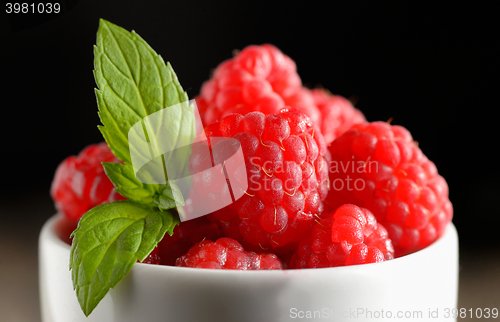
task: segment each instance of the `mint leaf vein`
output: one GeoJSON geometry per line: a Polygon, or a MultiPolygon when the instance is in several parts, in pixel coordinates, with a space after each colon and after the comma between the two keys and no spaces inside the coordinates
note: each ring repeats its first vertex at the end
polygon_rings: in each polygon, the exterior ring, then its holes
{"type": "Polygon", "coordinates": [[[126,274],[132,267],[137,260],[143,261],[161,239],[167,231],[171,234],[178,221],[168,212],[151,209],[129,201],[119,201],[98,206],[93,208],[83,217],[73,235],[73,241],[70,258],[70,268],[72,272],[72,278],[79,302],[85,315],[89,315],[110,289],[114,287],[126,274]]]}

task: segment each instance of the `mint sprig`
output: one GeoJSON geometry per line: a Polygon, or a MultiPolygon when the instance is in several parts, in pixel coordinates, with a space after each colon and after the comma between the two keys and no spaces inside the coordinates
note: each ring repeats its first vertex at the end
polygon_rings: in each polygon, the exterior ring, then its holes
{"type": "Polygon", "coordinates": [[[170,213],[143,207],[130,201],[120,201],[100,205],[92,209],[84,215],[72,235],[73,241],[70,258],[73,282],[81,308],[87,317],[107,293],[112,288],[121,280],[132,267],[137,260],[143,261],[167,232],[171,235],[175,226],[178,222],[170,213]]]}
{"type": "Polygon", "coordinates": [[[182,193],[175,183],[169,181],[163,188],[157,196],[155,197],[154,202],[160,210],[167,210],[179,206],[183,206],[185,205],[182,193]]]}
{"type": "Polygon", "coordinates": [[[154,207],[155,205],[154,201],[161,189],[159,185],[145,184],[138,180],[135,175],[132,166],[129,164],[115,163],[103,162],[102,164],[107,176],[114,185],[117,192],[124,197],[128,199],[144,205],[154,207]]]}
{"type": "MultiPolygon", "coordinates": [[[[107,21],[101,19],[97,37],[97,44],[94,50],[94,73],[98,89],[96,93],[99,109],[99,116],[103,125],[99,128],[114,155],[127,164],[131,161],[128,140],[128,133],[131,127],[138,122],[144,120],[145,126],[149,131],[152,127],[145,117],[153,113],[180,103],[188,101],[188,97],[182,88],[170,64],[165,62],[137,33],[128,31],[107,21]]],[[[151,136],[149,140],[152,146],[159,151],[157,137],[151,136]]],[[[180,115],[174,115],[176,123],[170,125],[178,127],[180,115]]],[[[194,123],[190,126],[194,130],[194,123]]]]}
{"type": "Polygon", "coordinates": [[[124,163],[103,163],[104,170],[118,192],[129,200],[104,204],[93,208],[84,215],[72,235],[73,240],[71,249],[70,264],[74,289],[83,312],[87,316],[91,313],[106,294],[123,278],[136,262],[145,259],[167,232],[172,236],[174,227],[179,223],[178,216],[168,210],[185,204],[180,190],[174,181],[168,180],[166,168],[175,169],[173,179],[181,178],[186,174],[191,148],[179,149],[171,153],[177,147],[185,147],[192,143],[196,135],[194,114],[188,103],[188,97],[182,88],[170,64],[165,62],[139,35],[101,19],[97,36],[97,44],[94,49],[94,74],[98,88],[95,92],[102,124],[99,128],[112,152],[124,163]],[[141,171],[141,181],[132,163],[131,152],[148,162],[148,171],[141,171]],[[128,139],[136,140],[139,132],[129,130],[139,122],[144,132],[144,139],[135,145],[128,139]],[[158,177],[161,173],[161,182],[149,179],[158,177]],[[147,117],[153,114],[162,116],[151,119],[147,117]]]}

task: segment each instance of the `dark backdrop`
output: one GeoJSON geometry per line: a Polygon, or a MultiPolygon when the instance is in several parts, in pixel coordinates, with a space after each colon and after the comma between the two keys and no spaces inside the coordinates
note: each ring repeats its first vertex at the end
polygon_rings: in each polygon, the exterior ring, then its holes
{"type": "Polygon", "coordinates": [[[407,5],[381,6],[378,1],[367,4],[323,3],[312,1],[297,4],[262,1],[245,2],[229,1],[111,1],[83,0],[63,2],[63,15],[8,15],[2,12],[1,56],[2,164],[2,180],[0,186],[1,224],[4,228],[18,220],[42,222],[55,212],[48,193],[55,167],[68,155],[77,153],[85,146],[102,140],[97,126],[99,122],[94,94],[93,49],[99,18],[104,18],[129,30],[134,29],[166,60],[170,61],[190,97],[196,96],[202,83],[217,64],[230,57],[233,49],[241,49],[250,44],[272,43],[296,61],[303,82],[311,86],[321,85],[334,93],[357,99],[357,107],[372,121],[394,118],[393,124],[407,126],[426,155],[433,160],[450,185],[450,197],[455,209],[454,221],[459,231],[461,246],[467,248],[497,247],[499,184],[497,116],[494,112],[497,106],[499,63],[497,45],[499,38],[498,20],[493,9],[479,5],[462,6],[457,4],[407,5]]]}

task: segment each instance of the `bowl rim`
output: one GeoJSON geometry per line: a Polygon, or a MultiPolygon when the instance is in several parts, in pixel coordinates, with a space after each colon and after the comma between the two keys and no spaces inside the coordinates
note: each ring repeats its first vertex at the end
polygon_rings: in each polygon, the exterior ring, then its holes
{"type": "MultiPolygon", "coordinates": [[[[431,244],[424,248],[409,254],[383,262],[344,266],[308,269],[295,269],[273,270],[249,270],[245,271],[241,270],[221,269],[203,269],[187,267],[182,267],[163,265],[155,265],[139,262],[135,263],[131,270],[158,270],[191,272],[195,274],[201,273],[206,274],[271,274],[280,275],[284,274],[309,273],[312,271],[319,271],[334,270],[339,273],[347,271],[353,272],[355,271],[366,271],[372,269],[379,268],[385,265],[405,264],[403,262],[412,260],[418,256],[424,256],[438,247],[448,238],[452,238],[452,235],[457,234],[455,225],[451,221],[447,226],[443,234],[431,244]]],[[[63,217],[62,213],[57,213],[48,219],[45,223],[40,236],[48,236],[51,242],[62,248],[69,253],[72,247],[58,237],[55,231],[56,221],[63,217]]]]}

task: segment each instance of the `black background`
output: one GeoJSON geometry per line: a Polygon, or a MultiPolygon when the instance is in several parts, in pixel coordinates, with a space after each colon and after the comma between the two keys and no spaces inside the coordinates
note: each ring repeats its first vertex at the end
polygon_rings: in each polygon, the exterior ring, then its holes
{"type": "Polygon", "coordinates": [[[134,29],[159,53],[172,64],[183,86],[191,98],[198,94],[201,84],[221,61],[230,58],[234,49],[241,49],[250,44],[272,43],[297,62],[299,75],[307,86],[321,85],[334,93],[353,98],[370,121],[394,118],[393,122],[409,129],[425,154],[433,161],[450,185],[450,197],[455,209],[454,221],[458,229],[462,249],[482,249],[499,246],[499,189],[498,124],[497,117],[499,85],[499,23],[492,7],[476,4],[467,6],[456,3],[382,5],[378,2],[365,3],[308,1],[302,3],[258,1],[110,1],[82,0],[63,2],[63,13],[56,15],[7,15],[2,8],[0,59],[2,83],[0,101],[2,120],[1,132],[2,178],[0,185],[0,225],[6,228],[21,221],[28,226],[30,222],[41,223],[55,212],[48,192],[56,166],[67,156],[78,153],[86,145],[101,141],[94,90],[93,51],[99,18],[103,18],[130,30],[134,29]]]}

